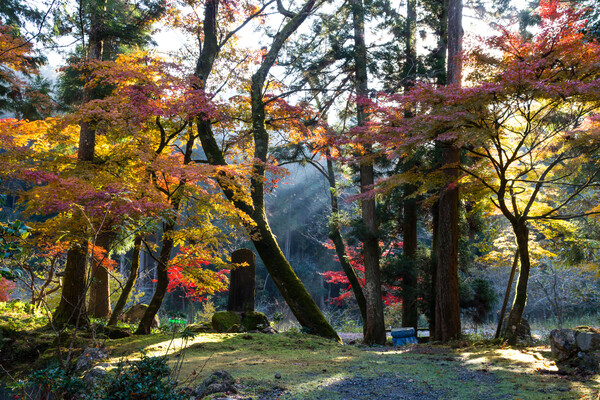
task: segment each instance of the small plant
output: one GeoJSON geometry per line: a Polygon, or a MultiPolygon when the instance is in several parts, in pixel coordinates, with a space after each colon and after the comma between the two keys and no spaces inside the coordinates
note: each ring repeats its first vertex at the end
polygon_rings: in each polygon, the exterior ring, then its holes
{"type": "Polygon", "coordinates": [[[139,399],[166,400],[177,400],[187,398],[182,394],[177,392],[175,384],[170,378],[171,370],[167,364],[165,357],[149,357],[143,352],[140,360],[134,361],[126,361],[119,364],[114,373],[109,375],[105,380],[95,387],[95,392],[91,394],[90,400],[93,398],[101,400],[135,400],[139,399]]]}

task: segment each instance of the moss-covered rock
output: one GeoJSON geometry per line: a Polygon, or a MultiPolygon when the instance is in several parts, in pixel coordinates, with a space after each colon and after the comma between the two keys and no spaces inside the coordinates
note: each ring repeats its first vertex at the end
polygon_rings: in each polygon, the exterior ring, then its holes
{"type": "Polygon", "coordinates": [[[236,325],[240,326],[242,324],[242,320],[241,316],[237,313],[232,311],[220,311],[213,314],[212,319],[212,325],[214,330],[221,333],[228,332],[232,332],[231,328],[236,325]]]}
{"type": "Polygon", "coordinates": [[[248,311],[244,313],[242,320],[242,325],[246,331],[262,330],[270,326],[269,321],[265,314],[255,311],[248,311]]]}
{"type": "Polygon", "coordinates": [[[186,326],[186,330],[193,333],[210,333],[215,332],[215,331],[212,324],[208,322],[202,322],[204,323],[196,324],[191,324],[186,326]]]}

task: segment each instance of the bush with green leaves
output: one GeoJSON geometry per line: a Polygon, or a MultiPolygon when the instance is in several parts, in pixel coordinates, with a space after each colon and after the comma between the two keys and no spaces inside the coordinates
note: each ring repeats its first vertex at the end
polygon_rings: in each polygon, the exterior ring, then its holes
{"type": "Polygon", "coordinates": [[[171,370],[167,364],[165,357],[152,357],[142,354],[141,359],[136,361],[127,361],[120,363],[114,372],[108,375],[104,382],[100,382],[95,388],[94,398],[105,400],[136,400],[140,399],[157,400],[182,400],[187,397],[183,394],[178,392],[173,381],[170,380],[171,370]]]}
{"type": "Polygon", "coordinates": [[[21,381],[12,387],[14,392],[29,396],[32,393],[37,393],[40,398],[68,399],[73,400],[183,400],[188,398],[176,388],[175,383],[171,378],[172,372],[167,363],[166,357],[150,357],[143,353],[140,360],[122,362],[105,376],[94,381],[91,387],[89,381],[74,373],[58,366],[45,368],[34,372],[25,381],[21,381]]]}

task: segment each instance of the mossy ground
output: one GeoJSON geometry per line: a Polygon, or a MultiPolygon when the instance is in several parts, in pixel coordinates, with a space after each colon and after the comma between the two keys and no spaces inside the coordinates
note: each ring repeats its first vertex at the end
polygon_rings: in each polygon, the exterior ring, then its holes
{"type": "MultiPolygon", "coordinates": [[[[104,345],[110,350],[112,364],[127,358],[138,358],[142,350],[151,355],[167,355],[172,365],[183,359],[179,379],[186,385],[194,386],[215,370],[226,369],[238,380],[242,395],[258,399],[315,399],[370,398],[368,392],[392,390],[380,385],[399,381],[408,398],[481,399],[598,399],[600,395],[600,376],[585,377],[559,374],[550,356],[549,347],[512,348],[483,343],[460,342],[453,345],[418,345],[407,348],[395,348],[391,346],[369,347],[339,344],[329,340],[300,333],[285,333],[272,335],[259,333],[199,333],[184,346],[184,341],[169,334],[157,334],[113,340],[98,339],[85,332],[75,344],[76,348],[104,345]],[[349,382],[358,382],[371,388],[358,386],[365,396],[343,397],[339,389],[349,382]]],[[[3,346],[13,346],[15,350],[26,351],[28,342],[40,346],[38,355],[31,353],[28,358],[19,358],[17,353],[9,366],[1,359],[2,367],[11,370],[11,376],[42,366],[53,356],[51,332],[27,325],[21,333],[11,335],[10,340],[4,340],[3,346]]],[[[0,328],[7,332],[6,319],[0,318],[0,328]]]]}

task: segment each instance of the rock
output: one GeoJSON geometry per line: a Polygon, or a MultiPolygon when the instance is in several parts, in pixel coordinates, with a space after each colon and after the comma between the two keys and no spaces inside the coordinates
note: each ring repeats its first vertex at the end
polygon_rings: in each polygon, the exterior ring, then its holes
{"type": "Polygon", "coordinates": [[[130,330],[125,328],[111,327],[106,326],[108,327],[103,327],[99,329],[98,333],[108,338],[113,339],[119,339],[128,337],[132,336],[132,334],[130,330]]]}
{"type": "Polygon", "coordinates": [[[553,355],[559,362],[567,360],[572,357],[576,355],[577,351],[576,341],[575,336],[575,331],[568,329],[555,329],[550,332],[549,338],[551,346],[551,351],[553,355]]]}
{"type": "MultiPolygon", "coordinates": [[[[133,306],[128,310],[121,316],[121,321],[132,324],[139,322],[142,318],[145,312],[149,305],[143,304],[138,304],[133,306]]],[[[158,316],[159,315],[155,315],[154,319],[151,325],[152,328],[156,328],[160,326],[160,322],[158,316]]]]}
{"type": "Polygon", "coordinates": [[[221,311],[213,314],[212,319],[212,325],[214,330],[221,333],[228,332],[232,332],[232,328],[236,325],[240,326],[242,322],[240,314],[232,311],[221,311]]]}
{"type": "Polygon", "coordinates": [[[221,370],[214,372],[207,378],[193,391],[193,395],[200,399],[211,394],[218,393],[237,393],[237,390],[234,385],[236,383],[230,373],[224,370],[221,370]]]}
{"type": "Polygon", "coordinates": [[[82,371],[90,369],[91,365],[100,360],[106,359],[108,356],[108,351],[103,348],[86,348],[78,359],[75,366],[76,371],[82,371]]]}
{"type": "Polygon", "coordinates": [[[600,334],[593,332],[589,332],[576,330],[575,333],[575,338],[578,349],[584,352],[592,351],[596,350],[600,350],[600,334]]]}
{"type": "Polygon", "coordinates": [[[281,377],[282,377],[280,373],[276,373],[275,376],[276,379],[281,379],[281,377]]]}
{"type": "Polygon", "coordinates": [[[269,321],[265,314],[255,311],[245,311],[242,316],[242,325],[246,331],[257,330],[265,329],[270,326],[269,321]]]}
{"type": "Polygon", "coordinates": [[[100,381],[104,379],[108,373],[107,370],[111,365],[107,363],[103,363],[95,366],[89,370],[84,374],[83,380],[91,386],[95,385],[100,381]]]}
{"type": "Polygon", "coordinates": [[[186,330],[187,330],[193,333],[208,333],[215,332],[211,323],[207,322],[203,322],[205,323],[197,324],[191,324],[186,326],[186,330]]]}
{"type": "Polygon", "coordinates": [[[277,334],[278,332],[278,330],[274,328],[269,326],[260,331],[261,333],[270,334],[277,334]]]}

